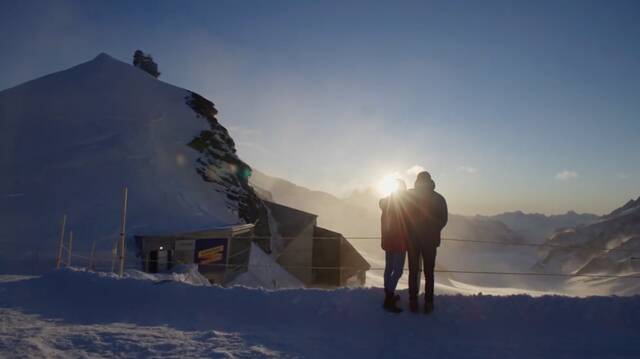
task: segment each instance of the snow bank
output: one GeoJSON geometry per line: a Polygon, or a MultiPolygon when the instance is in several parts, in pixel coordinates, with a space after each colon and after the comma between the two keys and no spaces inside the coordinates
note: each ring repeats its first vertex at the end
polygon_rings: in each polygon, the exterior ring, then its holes
{"type": "Polygon", "coordinates": [[[233,285],[273,289],[290,288],[302,288],[306,286],[303,283],[290,273],[283,268],[272,257],[267,254],[256,244],[252,243],[248,271],[242,274],[230,284],[233,285]]]}
{"type": "MultiPolygon", "coordinates": [[[[63,350],[89,356],[226,356],[251,357],[273,355],[319,358],[388,357],[483,358],[510,357],[526,358],[553,357],[575,358],[596,357],[640,357],[640,297],[601,297],[579,298],[548,296],[534,298],[527,296],[436,296],[436,312],[431,315],[404,313],[397,316],[380,310],[381,289],[342,289],[333,291],[297,289],[275,291],[243,288],[200,287],[171,282],[159,284],[153,281],[101,276],[87,272],[64,270],[50,273],[39,278],[0,283],[0,356],[12,357],[26,348],[38,354],[37,343],[46,345],[43,350],[63,350]],[[226,354],[212,352],[211,342],[218,342],[226,354]],[[129,333],[126,337],[115,335],[120,329],[129,333]],[[30,331],[33,322],[41,329],[30,331]],[[81,334],[87,328],[90,334],[81,334]]],[[[407,296],[402,292],[402,306],[407,296]]]]}
{"type": "MultiPolygon", "coordinates": [[[[211,286],[211,284],[198,270],[197,264],[189,264],[187,265],[180,265],[172,268],[171,272],[163,273],[150,273],[139,271],[140,270],[129,269],[125,271],[124,276],[126,278],[145,280],[149,280],[157,282],[167,282],[169,281],[183,283],[198,286],[211,286]]],[[[110,273],[106,275],[112,277],[118,277],[114,274],[110,273]]],[[[73,269],[76,270],[84,271],[84,269],[73,269]]]]}

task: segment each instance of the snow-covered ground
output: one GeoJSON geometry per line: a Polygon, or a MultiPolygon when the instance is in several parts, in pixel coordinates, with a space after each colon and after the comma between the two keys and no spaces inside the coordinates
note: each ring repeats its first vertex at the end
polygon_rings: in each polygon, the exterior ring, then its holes
{"type": "Polygon", "coordinates": [[[60,270],[35,278],[15,278],[0,283],[0,357],[176,357],[270,357],[351,358],[359,357],[510,358],[640,358],[640,297],[601,297],[579,298],[552,296],[486,296],[441,295],[436,297],[436,311],[431,315],[404,313],[397,316],[380,310],[381,289],[312,290],[298,289],[273,291],[240,287],[226,288],[191,285],[179,282],[158,281],[152,276],[132,275],[124,279],[77,270],[60,270]]]}
{"type": "Polygon", "coordinates": [[[274,258],[273,253],[271,256],[267,254],[256,244],[252,242],[248,270],[237,277],[232,283],[238,285],[249,287],[274,289],[279,288],[300,288],[305,287],[303,283],[293,275],[279,265],[274,258]]]}

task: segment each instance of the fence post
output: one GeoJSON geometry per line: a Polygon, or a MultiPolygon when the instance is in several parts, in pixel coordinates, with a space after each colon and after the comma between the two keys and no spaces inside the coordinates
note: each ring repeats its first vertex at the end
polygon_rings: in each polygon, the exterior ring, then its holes
{"type": "Polygon", "coordinates": [[[62,220],[60,236],[59,243],[58,255],[56,261],[56,269],[60,269],[62,258],[63,252],[63,248],[65,232],[66,223],[67,219],[67,215],[65,213],[62,220]]]}
{"type": "Polygon", "coordinates": [[[121,220],[120,243],[120,262],[119,274],[122,278],[124,271],[125,249],[125,240],[126,218],[127,208],[128,192],[128,188],[125,186],[123,189],[123,203],[121,215],[121,220]]]}
{"type": "Polygon", "coordinates": [[[111,273],[114,273],[115,269],[115,264],[117,253],[117,249],[118,241],[114,241],[112,251],[112,258],[111,273]]]}
{"type": "Polygon", "coordinates": [[[73,231],[70,231],[69,234],[68,253],[67,263],[67,267],[69,267],[71,264],[72,249],[73,237],[73,231]]]}
{"type": "Polygon", "coordinates": [[[344,237],[340,234],[340,241],[339,245],[338,254],[339,262],[338,260],[339,270],[339,286],[343,286],[343,258],[342,254],[343,250],[344,237]]]}
{"type": "Polygon", "coordinates": [[[89,270],[94,270],[94,258],[96,241],[94,240],[92,243],[91,253],[90,255],[89,266],[89,270]]]}

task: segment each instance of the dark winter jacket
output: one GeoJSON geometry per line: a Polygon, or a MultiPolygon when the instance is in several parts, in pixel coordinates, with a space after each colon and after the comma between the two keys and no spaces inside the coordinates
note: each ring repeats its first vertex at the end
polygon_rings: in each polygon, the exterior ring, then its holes
{"type": "Polygon", "coordinates": [[[441,232],[447,223],[448,219],[448,211],[445,199],[431,187],[427,185],[423,185],[415,188],[408,191],[407,202],[409,239],[413,241],[419,242],[437,247],[441,241],[441,232]]]}
{"type": "Polygon", "coordinates": [[[381,246],[384,251],[399,252],[403,252],[407,250],[407,229],[405,205],[407,194],[406,190],[400,192],[396,192],[389,196],[380,200],[379,205],[382,211],[381,220],[381,246]]]}

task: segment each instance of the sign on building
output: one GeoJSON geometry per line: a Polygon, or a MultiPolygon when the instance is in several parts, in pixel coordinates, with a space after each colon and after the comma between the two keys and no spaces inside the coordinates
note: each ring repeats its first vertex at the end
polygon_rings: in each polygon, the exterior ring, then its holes
{"type": "Polygon", "coordinates": [[[217,238],[215,239],[199,239],[195,240],[194,263],[198,263],[201,272],[205,272],[222,271],[226,269],[227,250],[228,244],[228,239],[224,238],[217,238]]]}

